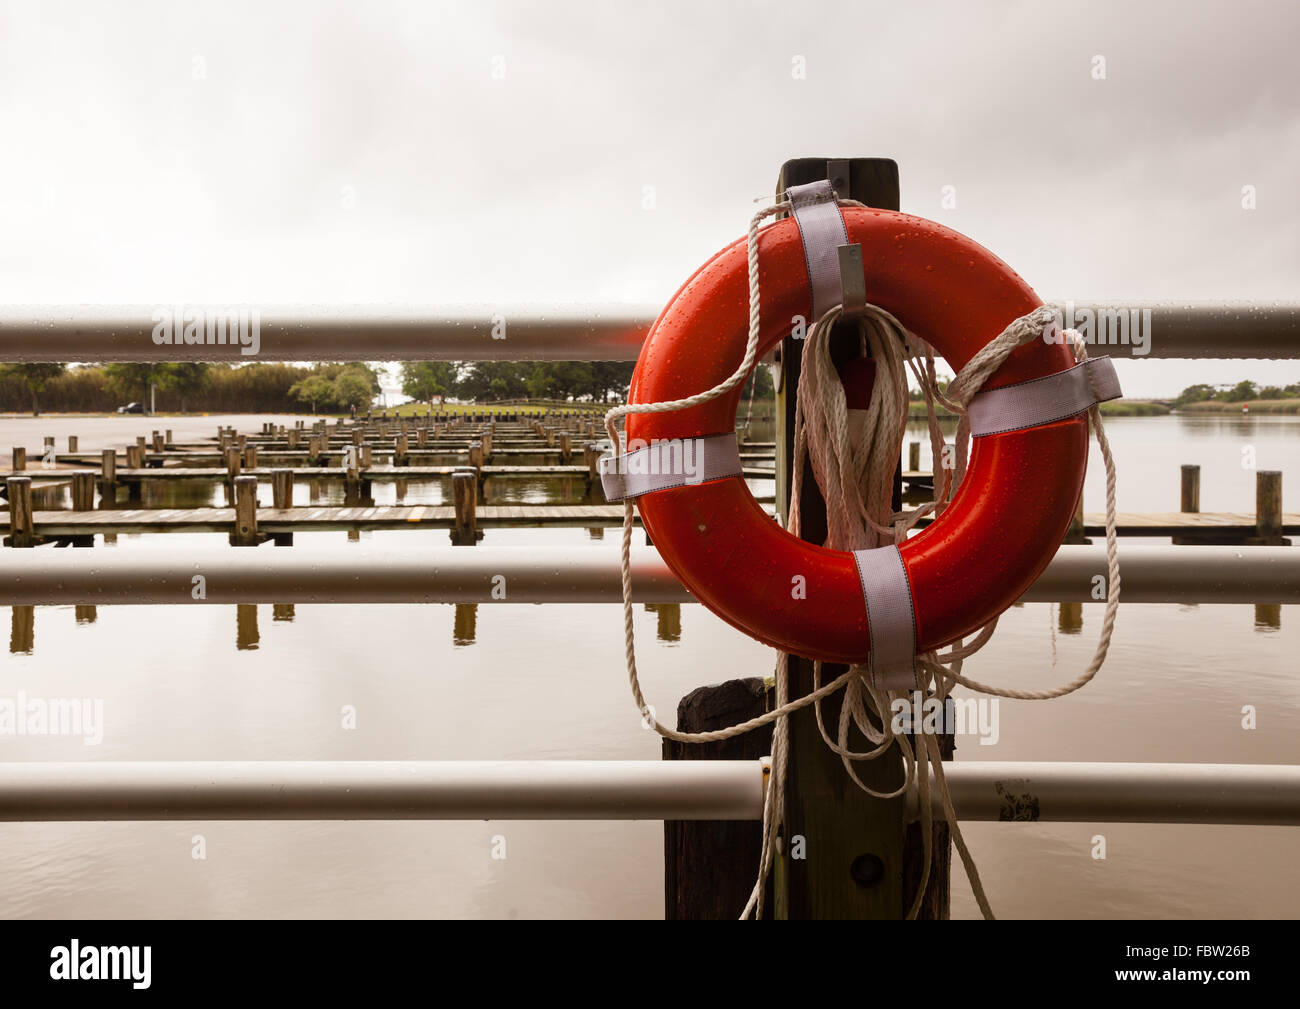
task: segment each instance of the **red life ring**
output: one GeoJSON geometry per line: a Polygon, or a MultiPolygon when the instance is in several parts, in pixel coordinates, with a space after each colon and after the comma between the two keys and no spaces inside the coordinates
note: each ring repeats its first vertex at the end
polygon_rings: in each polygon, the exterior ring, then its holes
{"type": "MultiPolygon", "coordinates": [[[[943,646],[982,627],[1018,599],[1046,567],[1064,537],[1081,491],[1089,445],[1087,417],[1077,416],[1043,425],[974,439],[968,470],[951,504],[934,523],[899,546],[915,603],[917,653],[943,646]]],[[[667,565],[700,602],[744,633],[781,650],[826,662],[866,662],[869,643],[868,621],[854,556],[802,541],[783,530],[758,504],[740,476],[652,492],[637,499],[644,525],[667,565]],[[792,588],[802,574],[804,599],[792,588]]],[[[976,242],[931,221],[885,210],[842,207],[849,243],[861,243],[868,279],[868,300],[893,314],[908,330],[931,343],[955,371],[1014,320],[1043,303],[1015,272],[976,242]]],[[[657,319],[638,358],[628,402],[651,403],[687,397],[727,379],[743,358],[748,332],[747,242],[742,238],[713,257],[684,284],[657,319]]],[[[812,297],[801,237],[793,218],[763,228],[758,237],[762,314],[760,355],[787,336],[794,316],[809,319],[812,297]]],[[[731,433],[743,384],[716,400],[681,411],[627,416],[629,444],[731,433]]],[[[1034,341],[1016,350],[982,388],[988,390],[1061,372],[1075,364],[1068,345],[1034,341]]]]}

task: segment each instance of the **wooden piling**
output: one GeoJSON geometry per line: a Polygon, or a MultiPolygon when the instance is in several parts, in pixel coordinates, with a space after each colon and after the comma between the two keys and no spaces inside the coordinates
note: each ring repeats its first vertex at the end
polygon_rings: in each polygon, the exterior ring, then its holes
{"type": "MultiPolygon", "coordinates": [[[[753,821],[664,821],[664,863],[665,917],[669,920],[735,920],[747,902],[758,870],[762,839],[761,823],[753,821]]],[[[679,700],[676,727],[683,732],[714,731],[764,714],[771,705],[771,689],[762,678],[748,678],[696,689],[679,700]]],[[[704,744],[680,743],[666,739],[661,742],[664,760],[759,760],[771,751],[772,727],[768,726],[730,739],[704,744]]]]}
{"type": "Polygon", "coordinates": [[[277,509],[292,508],[294,481],[294,474],[291,469],[283,468],[272,470],[272,479],[273,507],[277,509]]]}
{"type": "Polygon", "coordinates": [[[101,494],[105,501],[110,503],[115,501],[116,491],[116,454],[114,449],[108,448],[102,450],[101,458],[100,485],[101,494]]]}
{"type": "Polygon", "coordinates": [[[79,443],[77,435],[69,435],[67,440],[69,453],[76,453],[78,450],[78,445],[79,443]]]}
{"type": "Polygon", "coordinates": [[[478,481],[478,474],[473,470],[457,470],[452,477],[454,509],[454,525],[450,534],[453,545],[476,545],[478,538],[476,512],[478,481]]]}
{"type": "Polygon", "coordinates": [[[254,469],[258,468],[258,446],[249,444],[244,452],[244,464],[247,469],[254,469]]]}
{"type": "Polygon", "coordinates": [[[1180,511],[1184,513],[1200,513],[1200,465],[1184,464],[1181,468],[1180,511]]]}
{"type": "Polygon", "coordinates": [[[29,548],[35,546],[38,541],[34,529],[34,525],[31,478],[24,476],[9,476],[7,482],[10,535],[4,540],[7,546],[18,548],[29,548]]]}
{"type": "Polygon", "coordinates": [[[918,472],[920,469],[920,455],[921,445],[920,441],[912,441],[909,443],[908,468],[911,472],[918,472]]]}
{"type": "Polygon", "coordinates": [[[1256,545],[1288,545],[1290,541],[1282,536],[1282,473],[1278,471],[1269,471],[1261,470],[1256,472],[1256,535],[1250,542],[1256,545]]]}
{"type": "Polygon", "coordinates": [[[71,508],[76,511],[89,511],[94,509],[95,475],[92,471],[74,471],[71,477],[71,508]]]}
{"type": "Polygon", "coordinates": [[[256,509],[257,478],[252,476],[236,476],[234,480],[235,527],[229,538],[232,546],[253,546],[263,541],[258,535],[256,509]]]}
{"type": "MultiPolygon", "coordinates": [[[[860,790],[847,775],[840,758],[825,745],[811,707],[789,716],[790,764],[779,871],[783,882],[776,895],[776,916],[794,919],[899,919],[906,913],[919,876],[908,867],[920,864],[920,833],[908,828],[904,799],[873,799],[860,790]]],[[[779,348],[783,373],[778,393],[777,490],[780,514],[787,514],[791,489],[795,398],[801,366],[802,342],[787,338],[779,348]]],[[[889,159],[855,159],[847,163],[846,196],[871,206],[897,210],[899,205],[897,166],[889,159]]],[[[928,888],[921,913],[930,918],[948,916],[948,840],[946,827],[935,826],[928,888]]],[[[805,458],[800,506],[803,538],[819,543],[824,537],[826,525],[824,506],[805,458]]],[[[895,749],[889,756],[857,764],[858,774],[867,786],[885,793],[896,789],[904,775],[902,759],[895,749]]],[[[824,159],[804,159],[784,164],[777,189],[828,178],[831,168],[824,159]]],[[[812,663],[798,656],[789,656],[790,697],[801,697],[813,690],[812,663]]],[[[821,704],[827,726],[838,724],[840,694],[821,704]]],[[[851,334],[832,354],[857,354],[856,332],[851,334]]],[[[843,673],[845,666],[823,666],[822,683],[843,673]]],[[[855,733],[850,742],[854,749],[865,749],[867,742],[855,733]]],[[[896,476],[894,506],[901,504],[901,487],[896,476]]],[[[939,737],[942,750],[951,746],[950,737],[939,737]]]]}
{"type": "MultiPolygon", "coordinates": [[[[287,509],[293,507],[294,472],[290,469],[283,468],[272,470],[272,485],[273,505],[274,509],[287,509]]],[[[276,546],[292,546],[294,535],[292,531],[271,533],[270,537],[276,546]]]]}
{"type": "Polygon", "coordinates": [[[27,455],[25,447],[19,446],[15,446],[12,450],[12,471],[17,472],[26,471],[27,455]]]}

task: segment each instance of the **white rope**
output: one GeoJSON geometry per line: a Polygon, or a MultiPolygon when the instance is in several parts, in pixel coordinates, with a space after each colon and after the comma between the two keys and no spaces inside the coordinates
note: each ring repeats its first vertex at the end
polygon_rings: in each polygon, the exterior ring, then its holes
{"type": "MultiPolygon", "coordinates": [[[[965,473],[971,432],[966,409],[972,397],[1015,349],[1038,337],[1056,315],[1044,306],[1013,322],[965,365],[945,391],[939,389],[932,347],[911,336],[891,314],[870,304],[858,323],[862,351],[871,353],[877,369],[863,437],[851,437],[844,390],[830,356],[829,335],[841,312],[837,305],[816,322],[804,346],[795,417],[793,476],[786,530],[798,536],[803,461],[806,454],[827,507],[828,548],[849,551],[902,542],[922,516],[943,513],[965,473]],[[908,416],[908,369],[917,378],[925,398],[934,465],[934,499],[919,508],[898,513],[891,511],[893,477],[908,416]],[[935,402],[959,415],[953,470],[941,465],[946,449],[935,402]]],[[[821,662],[813,662],[813,691],[789,701],[788,656],[779,652],[776,665],[776,709],[738,724],[710,732],[684,733],[661,725],[643,696],[636,665],[630,563],[634,501],[625,501],[621,557],[626,662],[630,686],[643,720],[664,737],[682,742],[711,742],[730,738],[774,722],[771,774],[763,808],[761,857],[757,880],[741,917],[763,914],[764,886],[779,846],[788,758],[788,714],[812,704],[823,741],[839,756],[852,780],[869,795],[886,799],[900,794],[914,782],[919,796],[924,853],[922,878],[907,917],[916,917],[928,886],[932,837],[930,802],[931,775],[978,905],[986,918],[994,917],[952,807],[937,739],[930,733],[894,734],[889,704],[908,692],[876,689],[863,666],[855,665],[829,683],[821,684],[821,662]],[[854,763],[883,757],[897,744],[905,768],[904,783],[891,793],[877,792],[861,781],[854,763]],[[819,701],[844,688],[835,739],[826,732],[819,701]],[[874,748],[858,753],[850,749],[850,733],[855,726],[874,748]]],[[[1106,469],[1107,598],[1100,639],[1094,657],[1080,676],[1050,691],[1020,691],[990,686],[961,675],[962,662],[992,639],[996,617],[968,642],[958,641],[946,652],[931,651],[917,656],[927,695],[943,701],[956,684],[992,695],[1018,699],[1049,699],[1075,691],[1092,679],[1105,661],[1121,593],[1115,517],[1115,468],[1097,406],[1089,411],[1106,469]]],[[[750,321],[745,355],[734,374],[711,389],[680,400],[618,406],[606,414],[606,427],[615,450],[621,444],[616,419],[631,413],[658,413],[690,408],[723,395],[745,379],[756,361],[761,322],[757,239],[761,221],[790,207],[784,200],[753,215],[747,234],[750,321]]],[[[1077,361],[1086,360],[1086,346],[1077,333],[1070,331],[1077,361]]]]}

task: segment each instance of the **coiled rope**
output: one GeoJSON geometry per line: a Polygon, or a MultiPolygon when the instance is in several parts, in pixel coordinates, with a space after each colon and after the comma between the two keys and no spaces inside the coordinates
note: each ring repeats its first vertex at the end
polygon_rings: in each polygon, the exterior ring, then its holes
{"type": "MultiPolygon", "coordinates": [[[[807,457],[827,507],[827,548],[848,551],[901,543],[924,515],[943,513],[965,473],[971,432],[966,406],[1013,350],[1039,337],[1057,318],[1046,305],[1012,322],[969,361],[943,391],[938,385],[933,348],[911,334],[885,310],[869,305],[858,321],[860,349],[871,354],[877,370],[862,436],[852,437],[843,387],[830,356],[830,332],[842,313],[837,305],[817,321],[806,341],[798,390],[794,437],[794,477],[786,529],[799,536],[803,459],[807,457]],[[892,483],[908,415],[908,370],[916,377],[926,401],[928,429],[934,461],[944,460],[946,447],[935,402],[959,416],[954,467],[937,466],[933,500],[911,511],[892,512],[892,483]]],[[[909,691],[877,689],[861,664],[823,685],[820,662],[813,662],[813,690],[793,701],[789,700],[788,656],[777,653],[775,709],[721,730],[685,734],[659,723],[643,694],[636,665],[630,562],[634,500],[625,500],[621,561],[626,666],[632,693],[644,723],[666,738],[693,744],[727,739],[774,722],[770,779],[764,800],[761,855],[756,883],[740,917],[763,916],[765,883],[779,847],[789,750],[788,715],[812,704],[820,734],[864,793],[880,798],[897,797],[916,782],[924,852],[922,877],[907,918],[916,918],[928,886],[932,838],[931,777],[982,915],[993,918],[975,863],[963,838],[944,777],[942,755],[934,733],[899,734],[892,731],[891,704],[909,691]],[[854,763],[881,758],[897,744],[905,767],[904,784],[889,794],[875,791],[860,780],[854,763]],[[826,731],[819,701],[844,688],[835,740],[826,731]],[[874,748],[856,753],[848,747],[854,726],[874,748]]],[[[961,675],[962,663],[992,639],[996,617],[966,642],[916,656],[927,696],[943,702],[956,684],[993,696],[1030,700],[1054,699],[1080,689],[1096,675],[1107,656],[1121,592],[1116,533],[1115,467],[1097,405],[1088,411],[1106,469],[1107,598],[1100,638],[1092,660],[1077,678],[1048,691],[1022,691],[988,685],[961,675]]],[[[711,389],[679,400],[617,406],[605,415],[606,428],[616,452],[621,443],[616,420],[630,413],[659,413],[686,409],[720,397],[745,380],[756,363],[760,331],[758,237],[761,221],[791,208],[787,200],[755,212],[748,227],[749,330],[744,358],[731,376],[711,389]]],[[[1068,330],[1077,362],[1087,358],[1085,340],[1068,330]]],[[[864,206],[856,201],[840,200],[840,206],[864,206]]]]}

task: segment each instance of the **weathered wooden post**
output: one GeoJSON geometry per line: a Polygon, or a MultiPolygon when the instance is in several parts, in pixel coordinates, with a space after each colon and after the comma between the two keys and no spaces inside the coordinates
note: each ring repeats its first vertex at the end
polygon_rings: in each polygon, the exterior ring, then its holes
{"type": "Polygon", "coordinates": [[[115,503],[116,497],[116,454],[114,449],[108,448],[101,451],[100,489],[102,500],[102,505],[115,503]]]}
{"type": "MultiPolygon", "coordinates": [[[[273,507],[276,511],[293,508],[294,473],[292,469],[282,468],[272,470],[272,485],[273,507]]],[[[293,531],[271,533],[270,537],[276,546],[291,546],[293,542],[293,531]]]]}
{"type": "Polygon", "coordinates": [[[67,440],[68,444],[68,453],[77,453],[79,441],[77,435],[69,435],[67,440]]]}
{"type": "Polygon", "coordinates": [[[1287,545],[1290,541],[1283,537],[1282,506],[1282,473],[1278,471],[1269,471],[1261,470],[1256,472],[1256,536],[1248,541],[1257,545],[1287,545]]]}
{"type": "Polygon", "coordinates": [[[160,431],[155,430],[151,432],[152,450],[156,453],[162,453],[165,449],[165,444],[163,436],[160,431]]]}
{"type": "Polygon", "coordinates": [[[244,450],[244,459],[245,469],[253,470],[258,468],[258,446],[251,444],[244,450]]]}
{"type": "Polygon", "coordinates": [[[570,463],[572,459],[572,447],[571,434],[566,430],[559,433],[560,455],[560,460],[562,464],[566,465],[570,463]]]}
{"type": "Polygon", "coordinates": [[[914,473],[920,471],[920,458],[921,442],[912,440],[909,444],[908,469],[914,473]]]}
{"type": "Polygon", "coordinates": [[[173,444],[173,429],[165,429],[164,436],[164,448],[171,448],[173,444]]]}
{"type": "Polygon", "coordinates": [[[21,472],[26,470],[27,455],[25,447],[19,446],[15,446],[12,450],[12,471],[17,472],[21,472]]]}
{"type": "Polygon", "coordinates": [[[89,511],[94,509],[95,475],[92,471],[74,471],[71,476],[71,506],[74,511],[89,511]]]}
{"type": "MultiPolygon", "coordinates": [[[[920,884],[922,842],[920,826],[906,822],[904,798],[880,800],[867,796],[848,777],[839,758],[824,744],[811,707],[789,716],[790,774],[787,782],[782,849],[775,875],[780,881],[767,912],[781,918],[853,918],[898,919],[904,916],[920,884]]],[[[743,833],[725,843],[750,857],[718,859],[714,846],[681,844],[675,829],[666,828],[666,870],[668,914],[680,917],[708,916],[721,911],[689,896],[716,886],[730,889],[727,917],[738,914],[753,883],[761,837],[758,824],[735,825],[743,833]],[[733,869],[738,878],[722,880],[721,864],[733,869]]],[[[784,164],[777,189],[831,178],[840,194],[875,207],[898,210],[897,165],[889,159],[858,159],[836,162],[806,158],[784,164]]],[[[803,343],[787,337],[779,349],[776,472],[779,513],[788,514],[792,480],[794,411],[803,343]]],[[[696,721],[689,713],[679,712],[679,729],[715,728],[759,715],[768,708],[766,692],[738,687],[736,681],[704,689],[694,703],[711,706],[711,698],[727,692],[734,700],[720,718],[696,721]]],[[[949,836],[945,825],[934,825],[930,882],[919,915],[925,919],[948,916],[949,836]]],[[[800,506],[804,539],[823,542],[826,531],[825,507],[806,458],[800,506]]],[[[856,765],[860,778],[877,791],[893,791],[903,778],[902,757],[896,754],[856,765]]],[[[798,697],[812,691],[812,662],[796,656],[789,656],[790,696],[798,697]]],[[[851,330],[834,338],[833,355],[846,358],[857,354],[857,334],[851,330]]],[[[692,745],[688,751],[693,759],[721,759],[729,755],[710,745],[692,745]]],[[[826,725],[838,724],[840,698],[836,695],[821,703],[826,725]]],[[[823,683],[841,674],[846,667],[829,665],[823,668],[823,683]]],[[[901,507],[901,482],[896,474],[893,507],[901,507]]],[[[951,737],[939,736],[941,753],[951,755],[951,737]]],[[[855,749],[865,749],[865,740],[852,741],[855,749]]]]}
{"type": "Polygon", "coordinates": [[[237,476],[234,480],[234,500],[235,520],[234,529],[230,536],[230,543],[234,546],[254,546],[263,541],[258,534],[256,508],[257,478],[252,476],[237,476]]]}
{"type": "Polygon", "coordinates": [[[293,428],[286,431],[287,444],[288,450],[297,450],[299,444],[300,432],[298,428],[293,428]]]}
{"type": "Polygon", "coordinates": [[[481,472],[483,464],[483,442],[477,439],[469,442],[468,457],[469,466],[475,470],[476,474],[481,472]]]}
{"type": "Polygon", "coordinates": [[[478,482],[476,470],[462,469],[454,472],[452,478],[454,510],[454,525],[451,531],[451,540],[454,545],[476,545],[478,538],[476,510],[478,482]]]}
{"type": "Polygon", "coordinates": [[[408,447],[408,436],[404,433],[396,435],[394,445],[393,464],[396,466],[409,466],[410,458],[408,447]]]}
{"type": "MultiPolygon", "coordinates": [[[[669,920],[734,920],[745,906],[757,874],[761,851],[761,828],[749,821],[664,821],[665,850],[665,917],[669,920]]],[[[699,732],[719,730],[770,710],[771,689],[762,678],[747,678],[696,689],[682,698],[678,704],[676,724],[680,731],[699,732]]],[[[772,728],[767,727],[713,744],[678,743],[664,738],[661,755],[667,760],[758,760],[771,752],[772,728]]]]}
{"type": "Polygon", "coordinates": [[[7,482],[10,535],[4,540],[6,545],[17,548],[29,548],[34,546],[40,541],[35,534],[31,481],[31,477],[21,476],[9,476],[7,482]]]}
{"type": "Polygon", "coordinates": [[[1200,513],[1200,465],[1184,464],[1181,468],[1180,511],[1184,513],[1200,513]]]}

